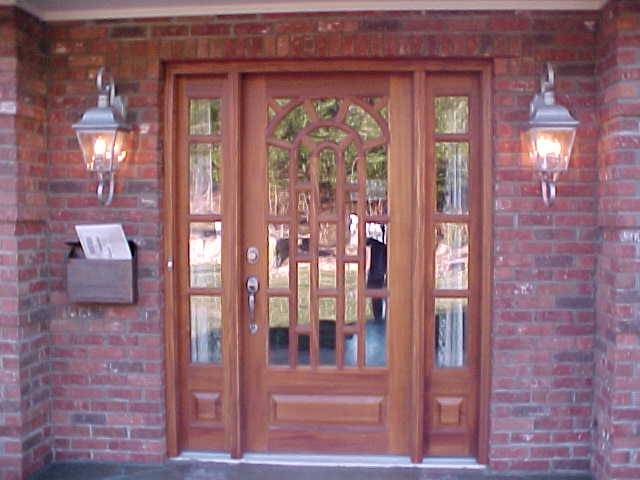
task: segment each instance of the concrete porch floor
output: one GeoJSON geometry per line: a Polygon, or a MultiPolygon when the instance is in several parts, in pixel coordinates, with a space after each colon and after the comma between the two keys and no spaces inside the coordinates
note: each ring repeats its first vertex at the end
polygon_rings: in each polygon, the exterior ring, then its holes
{"type": "Polygon", "coordinates": [[[56,463],[32,476],[29,480],[424,480],[592,480],[592,476],[586,473],[529,474],[525,473],[494,473],[484,470],[457,470],[433,468],[425,469],[387,466],[373,467],[284,466],[280,465],[209,463],[191,462],[169,462],[161,466],[138,465],[127,465],[107,463],[77,463],[56,463]]]}

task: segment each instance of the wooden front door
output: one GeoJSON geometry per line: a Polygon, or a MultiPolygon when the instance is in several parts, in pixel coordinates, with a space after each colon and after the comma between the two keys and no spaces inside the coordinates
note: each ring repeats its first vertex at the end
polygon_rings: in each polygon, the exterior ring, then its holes
{"type": "Polygon", "coordinates": [[[408,429],[410,373],[410,291],[402,285],[411,261],[410,189],[404,188],[411,179],[411,76],[384,74],[309,74],[305,75],[255,75],[244,82],[243,175],[243,252],[254,247],[258,253],[257,262],[245,261],[245,279],[254,276],[260,284],[255,300],[254,321],[246,308],[241,326],[244,339],[243,378],[247,451],[342,453],[408,453],[408,429]],[[247,325],[257,323],[253,334],[247,325]]]}
{"type": "Polygon", "coordinates": [[[490,201],[485,189],[491,168],[481,169],[482,154],[480,75],[431,73],[424,68],[351,68],[352,64],[338,64],[336,70],[299,73],[296,65],[287,64],[288,73],[262,73],[260,68],[211,71],[190,66],[184,74],[172,73],[166,113],[173,137],[168,138],[167,247],[175,272],[168,275],[167,342],[169,451],[225,451],[236,457],[248,452],[410,455],[415,462],[426,456],[483,456],[480,390],[487,381],[481,343],[488,344],[486,312],[487,258],[481,244],[491,242],[482,224],[490,201]]]}

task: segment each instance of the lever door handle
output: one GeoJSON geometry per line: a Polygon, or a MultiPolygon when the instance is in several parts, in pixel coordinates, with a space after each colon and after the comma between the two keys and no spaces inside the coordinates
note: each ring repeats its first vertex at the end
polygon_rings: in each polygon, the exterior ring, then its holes
{"type": "Polygon", "coordinates": [[[256,276],[251,276],[247,278],[246,285],[248,296],[249,325],[249,330],[251,334],[255,334],[258,330],[258,326],[255,320],[255,310],[256,296],[255,296],[259,289],[259,282],[256,276]]]}

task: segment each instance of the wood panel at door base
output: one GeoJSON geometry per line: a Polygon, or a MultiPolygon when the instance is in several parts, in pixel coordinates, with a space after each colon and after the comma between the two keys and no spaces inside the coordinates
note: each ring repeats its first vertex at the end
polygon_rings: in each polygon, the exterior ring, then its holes
{"type": "Polygon", "coordinates": [[[300,425],[321,422],[328,425],[334,424],[355,425],[366,425],[383,426],[385,409],[384,402],[384,396],[328,395],[295,395],[280,394],[271,396],[271,421],[275,424],[296,424],[300,425]]]}
{"type": "Polygon", "coordinates": [[[308,428],[290,429],[270,427],[269,431],[268,452],[288,453],[295,452],[301,453],[336,454],[342,455],[357,454],[387,454],[389,450],[388,435],[385,430],[370,431],[318,430],[308,428]]]}

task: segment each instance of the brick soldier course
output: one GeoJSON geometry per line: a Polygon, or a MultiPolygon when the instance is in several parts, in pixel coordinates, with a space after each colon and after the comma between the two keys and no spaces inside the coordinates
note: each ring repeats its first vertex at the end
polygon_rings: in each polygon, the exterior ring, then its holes
{"type": "Polygon", "coordinates": [[[497,472],[593,472],[596,478],[640,479],[640,329],[638,307],[640,300],[640,4],[634,1],[612,0],[599,12],[374,12],[240,15],[43,23],[16,7],[0,7],[0,247],[0,480],[20,480],[52,461],[98,461],[160,463],[166,460],[164,382],[162,215],[163,175],[162,138],[163,64],[177,60],[368,58],[485,59],[493,65],[494,256],[489,468],[497,472]],[[68,302],[64,286],[65,242],[75,239],[74,224],[91,221],[122,222],[126,232],[139,246],[139,300],[136,305],[79,307],[68,302]],[[138,137],[134,158],[119,171],[115,198],[111,208],[100,207],[95,197],[95,179],[86,172],[71,125],[95,102],[94,74],[101,65],[108,65],[117,79],[119,92],[127,96],[138,137]],[[569,171],[560,178],[555,206],[544,208],[533,171],[523,165],[521,134],[526,127],[529,100],[537,90],[543,63],[551,60],[558,71],[557,98],[581,122],[569,171]]]}

